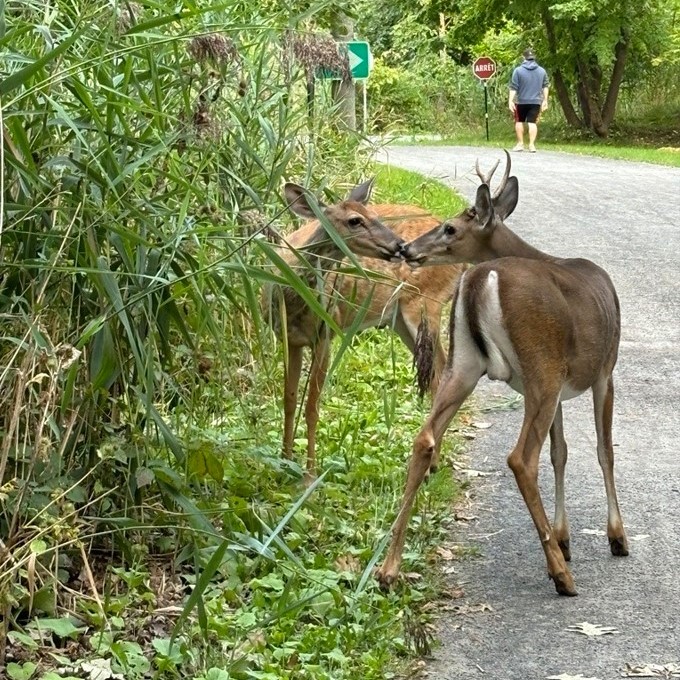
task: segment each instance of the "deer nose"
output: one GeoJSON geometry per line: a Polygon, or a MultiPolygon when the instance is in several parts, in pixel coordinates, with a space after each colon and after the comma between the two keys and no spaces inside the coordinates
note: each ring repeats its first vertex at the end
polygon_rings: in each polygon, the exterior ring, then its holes
{"type": "Polygon", "coordinates": [[[397,239],[395,243],[395,253],[394,251],[395,256],[399,258],[399,259],[403,258],[403,249],[406,243],[403,239],[397,239]]]}

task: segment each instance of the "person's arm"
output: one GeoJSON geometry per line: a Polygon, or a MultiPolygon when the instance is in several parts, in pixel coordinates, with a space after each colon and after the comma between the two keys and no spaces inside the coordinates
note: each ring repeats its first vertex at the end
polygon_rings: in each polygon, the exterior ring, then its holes
{"type": "Polygon", "coordinates": [[[548,78],[547,73],[544,72],[543,83],[542,92],[543,90],[543,100],[541,104],[541,111],[545,111],[548,107],[549,86],[549,82],[548,78]]]}
{"type": "Polygon", "coordinates": [[[519,84],[518,80],[517,69],[514,69],[511,78],[509,85],[509,91],[508,106],[510,110],[513,114],[515,113],[516,105],[515,99],[519,88],[519,84]]]}

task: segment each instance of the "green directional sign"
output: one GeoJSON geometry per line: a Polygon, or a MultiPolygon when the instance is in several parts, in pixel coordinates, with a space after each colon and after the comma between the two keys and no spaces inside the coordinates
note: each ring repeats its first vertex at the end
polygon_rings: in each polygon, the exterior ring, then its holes
{"type": "Polygon", "coordinates": [[[371,54],[368,42],[359,41],[347,42],[348,55],[351,74],[353,79],[365,79],[369,76],[371,68],[371,54]]]}
{"type": "MultiPolygon", "coordinates": [[[[338,45],[347,49],[350,71],[353,80],[367,79],[370,73],[372,65],[372,60],[370,50],[369,43],[364,41],[351,41],[344,43],[339,43],[338,45]]],[[[325,69],[320,69],[317,73],[317,77],[328,79],[341,80],[342,76],[337,72],[325,69]]]]}

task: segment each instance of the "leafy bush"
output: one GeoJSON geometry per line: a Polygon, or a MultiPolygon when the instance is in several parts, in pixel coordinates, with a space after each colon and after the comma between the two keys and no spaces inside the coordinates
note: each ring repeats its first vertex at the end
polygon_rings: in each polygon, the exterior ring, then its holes
{"type": "MultiPolygon", "coordinates": [[[[267,268],[256,238],[282,212],[277,192],[284,177],[313,177],[319,168],[342,176],[354,172],[358,146],[328,134],[312,155],[300,140],[319,133],[308,121],[303,79],[281,45],[282,28],[291,18],[286,11],[262,19],[237,3],[219,8],[190,5],[177,13],[165,14],[154,6],[93,0],[85,3],[57,2],[48,13],[41,1],[8,3],[0,43],[8,73],[0,85],[4,125],[0,311],[3,321],[0,414],[4,436],[0,448],[0,601],[5,620],[37,610],[54,611],[61,583],[71,582],[89,562],[87,546],[121,555],[130,563],[184,541],[213,545],[224,539],[212,517],[205,480],[222,481],[224,464],[211,450],[196,449],[186,430],[190,419],[209,421],[221,414],[223,402],[241,393],[260,357],[271,352],[257,304],[257,282],[281,279],[267,268]]],[[[319,122],[332,128],[328,115],[319,122]]]]}
{"type": "MultiPolygon", "coordinates": [[[[0,84],[3,124],[0,299],[0,428],[0,662],[12,678],[101,677],[312,678],[380,677],[393,654],[409,654],[428,638],[428,615],[420,606],[434,586],[423,579],[385,598],[373,582],[370,571],[383,546],[401,489],[403,464],[423,409],[408,392],[411,375],[405,350],[395,348],[386,367],[378,333],[363,338],[348,372],[328,394],[329,417],[319,429],[328,472],[319,486],[303,492],[299,465],[280,459],[278,346],[259,316],[258,289],[261,281],[302,285],[291,273],[269,267],[261,236],[284,216],[278,192],[284,177],[309,182],[332,192],[336,177],[353,178],[367,162],[362,145],[335,129],[330,105],[309,121],[303,75],[285,48],[284,27],[297,24],[287,8],[272,9],[266,18],[238,3],[207,7],[189,2],[172,14],[153,4],[57,1],[49,7],[32,0],[6,3],[0,44],[7,73],[0,84]]],[[[428,515],[412,544],[424,550],[440,537],[439,524],[430,521],[456,489],[445,472],[433,480],[422,504],[428,515]]],[[[423,559],[407,557],[414,573],[423,559]]]]}

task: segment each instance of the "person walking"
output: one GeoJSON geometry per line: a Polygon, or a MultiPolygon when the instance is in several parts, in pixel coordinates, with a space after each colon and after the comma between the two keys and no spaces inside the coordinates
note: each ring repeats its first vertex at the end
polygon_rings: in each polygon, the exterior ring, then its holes
{"type": "Polygon", "coordinates": [[[549,81],[545,69],[536,62],[534,50],[529,48],[523,52],[524,62],[513,70],[510,84],[508,105],[510,110],[514,115],[517,143],[512,151],[524,151],[524,123],[527,124],[529,136],[529,145],[528,149],[531,153],[536,151],[535,143],[538,129],[537,125],[541,112],[548,108],[549,81]]]}

